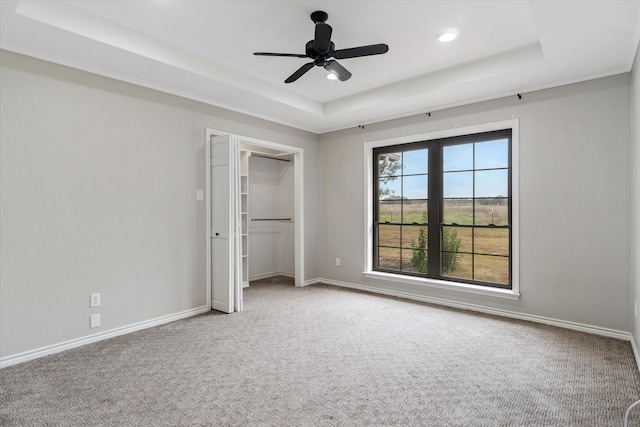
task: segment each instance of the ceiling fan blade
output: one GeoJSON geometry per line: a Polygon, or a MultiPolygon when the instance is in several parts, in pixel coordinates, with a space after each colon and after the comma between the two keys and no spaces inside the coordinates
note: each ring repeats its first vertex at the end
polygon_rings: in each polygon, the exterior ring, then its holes
{"type": "Polygon", "coordinates": [[[325,64],[324,68],[331,73],[336,75],[340,81],[345,81],[349,79],[352,75],[349,71],[336,61],[334,60],[330,60],[325,64]]]}
{"type": "Polygon", "coordinates": [[[351,48],[336,50],[332,56],[337,59],[342,59],[358,57],[383,54],[389,51],[388,45],[384,44],[376,44],[374,45],[370,45],[351,48]]]}
{"type": "Polygon", "coordinates": [[[307,63],[302,66],[290,76],[285,80],[285,83],[291,83],[297,80],[298,79],[313,67],[316,64],[313,62],[309,62],[311,63],[307,63]]]}
{"type": "Polygon", "coordinates": [[[324,22],[319,22],[315,24],[315,34],[314,45],[317,51],[321,53],[325,53],[329,51],[331,44],[332,27],[324,22]]]}
{"type": "Polygon", "coordinates": [[[254,52],[254,55],[265,56],[270,56],[287,57],[291,57],[304,58],[309,57],[305,54],[295,54],[281,53],[261,52],[254,52]]]}

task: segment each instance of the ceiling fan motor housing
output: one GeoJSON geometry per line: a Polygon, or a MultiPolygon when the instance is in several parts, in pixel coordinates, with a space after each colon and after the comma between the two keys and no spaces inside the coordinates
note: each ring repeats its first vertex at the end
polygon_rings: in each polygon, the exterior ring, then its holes
{"type": "Polygon", "coordinates": [[[314,58],[315,65],[320,66],[324,66],[326,63],[328,58],[332,57],[334,53],[335,47],[334,43],[331,41],[329,49],[327,52],[319,52],[316,48],[315,44],[315,40],[311,40],[306,43],[305,50],[306,55],[311,58],[314,58]]]}

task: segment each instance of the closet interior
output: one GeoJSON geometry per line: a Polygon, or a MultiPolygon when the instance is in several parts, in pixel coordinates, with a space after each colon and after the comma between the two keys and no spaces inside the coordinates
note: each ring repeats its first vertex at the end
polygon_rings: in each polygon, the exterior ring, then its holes
{"type": "Polygon", "coordinates": [[[248,287],[251,281],[282,275],[290,277],[295,276],[294,231],[294,154],[244,143],[240,143],[240,197],[242,269],[242,286],[248,287]]]}

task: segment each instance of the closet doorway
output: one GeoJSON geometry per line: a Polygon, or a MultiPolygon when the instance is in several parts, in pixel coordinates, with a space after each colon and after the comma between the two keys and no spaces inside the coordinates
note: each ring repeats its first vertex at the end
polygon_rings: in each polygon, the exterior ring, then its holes
{"type": "Polygon", "coordinates": [[[250,281],[279,276],[295,277],[295,267],[294,174],[295,157],[292,152],[271,149],[250,144],[240,143],[241,183],[245,188],[241,190],[241,209],[242,221],[246,221],[248,226],[242,242],[244,248],[242,269],[243,287],[250,287],[250,281]]]}
{"type": "Polygon", "coordinates": [[[250,281],[279,275],[294,277],[295,286],[304,286],[303,148],[207,129],[206,134],[206,191],[207,242],[207,300],[213,309],[229,313],[243,310],[243,288],[249,286],[250,281]]]}

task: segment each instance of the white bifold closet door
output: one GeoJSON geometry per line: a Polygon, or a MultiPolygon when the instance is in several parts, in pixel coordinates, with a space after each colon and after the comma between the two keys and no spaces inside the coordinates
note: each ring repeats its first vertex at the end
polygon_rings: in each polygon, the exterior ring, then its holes
{"type": "Polygon", "coordinates": [[[211,295],[212,309],[228,313],[243,310],[241,268],[241,256],[239,192],[239,144],[238,137],[234,135],[222,135],[211,139],[210,143],[211,163],[211,198],[211,295]]]}

